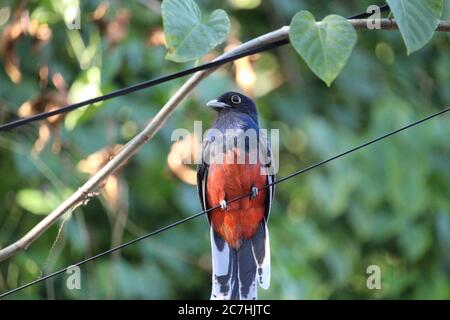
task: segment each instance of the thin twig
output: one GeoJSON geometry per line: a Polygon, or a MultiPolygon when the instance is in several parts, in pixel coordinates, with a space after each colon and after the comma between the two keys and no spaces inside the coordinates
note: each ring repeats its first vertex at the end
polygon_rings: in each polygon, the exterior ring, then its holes
{"type": "MultiPolygon", "coordinates": [[[[139,149],[154,136],[165,123],[174,110],[179,104],[198,84],[202,80],[218,68],[217,67],[196,73],[176,92],[142,131],[126,144],[120,152],[105,165],[82,186],[74,193],[41,221],[19,240],[0,250],[0,262],[16,254],[20,251],[25,249],[53,224],[66,212],[75,206],[81,204],[85,199],[86,195],[91,194],[99,185],[132,157],[136,154],[139,149]]],[[[279,41],[288,39],[289,27],[284,25],[284,27],[251,40],[216,58],[216,60],[249,50],[253,49],[279,41]]],[[[398,27],[394,20],[386,19],[380,19],[380,29],[391,30],[397,29],[398,27]]],[[[357,19],[353,20],[349,20],[357,30],[368,29],[368,20],[364,19],[357,19]]],[[[437,28],[438,31],[450,32],[450,21],[442,21],[437,28]]]]}

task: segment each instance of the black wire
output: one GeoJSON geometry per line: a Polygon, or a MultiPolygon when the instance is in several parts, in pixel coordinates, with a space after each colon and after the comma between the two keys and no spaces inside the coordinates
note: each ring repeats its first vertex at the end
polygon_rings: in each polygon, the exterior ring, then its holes
{"type": "MultiPolygon", "coordinates": [[[[4,293],[0,294],[0,299],[19,291],[60,274],[75,266],[79,266],[108,254],[124,248],[145,239],[189,221],[201,216],[213,210],[220,208],[220,205],[218,205],[185,218],[176,222],[163,227],[157,230],[117,246],[65,268],[37,279],[31,282],[4,293]]],[[[332,157],[292,173],[260,188],[261,191],[273,185],[281,183],[299,175],[337,159],[382,140],[387,138],[407,129],[415,126],[450,111],[450,107],[410,124],[371,140],[332,157]]],[[[244,198],[250,196],[251,192],[247,193],[227,201],[227,205],[244,198]]]]}
{"type": "MultiPolygon", "coordinates": [[[[373,15],[373,13],[362,12],[362,13],[357,14],[353,16],[346,18],[349,19],[362,19],[367,18],[373,15]]],[[[385,12],[390,10],[389,5],[385,4],[385,5],[379,7],[380,11],[381,12],[385,12]]]]}
{"type": "MultiPolygon", "coordinates": [[[[284,39],[249,50],[224,58],[168,75],[153,79],[114,91],[107,94],[75,103],[50,111],[37,114],[33,116],[16,120],[0,125],[0,132],[10,130],[36,121],[43,120],[56,115],[69,112],[82,107],[121,96],[150,87],[200,71],[220,66],[227,63],[241,58],[246,56],[273,49],[289,43],[289,39],[284,39]]],[[[371,15],[365,12],[352,16],[347,19],[354,19],[367,17],[371,15]]],[[[384,5],[380,7],[380,11],[383,12],[389,9],[389,5],[384,5]]]]}
{"type": "Polygon", "coordinates": [[[46,280],[53,277],[65,272],[71,268],[83,265],[89,262],[98,258],[126,247],[135,243],[162,232],[201,216],[206,213],[215,209],[219,208],[221,206],[217,206],[204,211],[203,211],[171,224],[165,226],[157,230],[134,239],[117,246],[81,261],[75,264],[47,275],[7,292],[0,294],[0,299],[31,286],[38,283],[46,280]]]}
{"type": "Polygon", "coordinates": [[[235,54],[231,56],[214,61],[175,73],[165,76],[143,82],[108,93],[108,94],[89,99],[62,107],[51,111],[40,113],[30,117],[20,119],[1,125],[0,126],[0,132],[13,129],[20,126],[33,122],[45,119],[59,114],[66,113],[85,106],[117,97],[121,96],[166,82],[181,77],[200,71],[216,67],[241,58],[246,56],[273,49],[289,43],[289,39],[285,39],[264,45],[260,47],[235,54]]]}
{"type": "Polygon", "coordinates": [[[320,166],[334,160],[339,158],[370,145],[384,139],[407,129],[415,126],[426,121],[450,111],[450,107],[422,119],[398,129],[379,137],[353,148],[346,151],[328,159],[324,160],[320,162],[298,171],[293,173],[278,180],[271,184],[276,184],[282,182],[305,172],[320,166]]]}

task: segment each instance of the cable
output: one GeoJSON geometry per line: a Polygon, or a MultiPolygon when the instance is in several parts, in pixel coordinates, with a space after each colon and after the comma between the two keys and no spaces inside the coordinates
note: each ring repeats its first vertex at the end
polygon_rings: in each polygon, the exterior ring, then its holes
{"type": "Polygon", "coordinates": [[[68,269],[86,264],[86,263],[126,247],[140,241],[150,237],[181,224],[198,217],[206,213],[215,209],[219,208],[221,206],[217,206],[190,216],[186,218],[173,223],[137,238],[129,241],[93,256],[90,257],[77,263],[37,279],[33,281],[9,291],[4,293],[0,294],[0,299],[38,283],[58,275],[67,271],[68,269]]]}
{"type": "MultiPolygon", "coordinates": [[[[108,254],[124,248],[177,226],[201,216],[213,210],[220,208],[220,205],[218,205],[190,216],[149,233],[100,253],[94,256],[90,257],[75,264],[42,277],[7,292],[0,294],[0,299],[19,291],[60,274],[72,267],[79,266],[108,254]]],[[[299,175],[337,159],[382,140],[387,138],[407,129],[415,126],[450,111],[450,107],[417,121],[364,143],[332,157],[297,171],[262,187],[260,190],[263,190],[273,185],[281,183],[299,175]]],[[[244,198],[250,196],[251,192],[240,196],[227,201],[227,205],[244,198]]]]}
{"type": "Polygon", "coordinates": [[[377,142],[393,135],[431,119],[446,113],[446,112],[450,111],[450,106],[448,108],[422,119],[391,132],[379,137],[353,148],[346,151],[335,156],[325,160],[293,173],[278,180],[272,184],[276,184],[282,182],[305,172],[320,166],[334,160],[342,157],[353,152],[363,148],[377,142]]]}
{"type": "MultiPolygon", "coordinates": [[[[249,50],[224,58],[168,75],[153,79],[143,82],[111,92],[107,94],[71,104],[65,106],[51,111],[41,113],[25,118],[19,119],[0,125],[0,132],[10,130],[36,121],[43,120],[56,115],[69,112],[85,106],[128,94],[151,87],[200,71],[220,66],[227,63],[247,56],[266,51],[282,46],[289,43],[289,39],[284,39],[253,49],[249,50]]],[[[363,18],[372,15],[365,12],[347,18],[350,19],[363,18]]],[[[384,5],[380,7],[380,11],[383,12],[389,9],[389,5],[384,5]]]]}
{"type": "MultiPolygon", "coordinates": [[[[367,18],[373,15],[373,13],[363,12],[347,18],[348,19],[362,19],[367,18]]],[[[385,12],[390,10],[390,9],[389,5],[386,4],[382,6],[379,6],[380,13],[385,12]]]]}
{"type": "Polygon", "coordinates": [[[1,125],[0,126],[0,132],[3,131],[10,130],[29,123],[45,119],[59,114],[66,113],[85,106],[114,98],[147,88],[181,77],[200,71],[216,67],[241,58],[246,56],[251,55],[279,47],[290,42],[288,39],[284,39],[253,49],[249,50],[221,59],[165,76],[143,82],[127,87],[111,92],[107,94],[72,104],[50,111],[41,113],[25,118],[20,119],[1,125]]]}

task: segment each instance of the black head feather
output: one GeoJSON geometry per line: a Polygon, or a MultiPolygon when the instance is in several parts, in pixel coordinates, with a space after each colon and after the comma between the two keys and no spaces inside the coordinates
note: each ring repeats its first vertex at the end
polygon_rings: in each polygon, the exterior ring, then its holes
{"type": "Polygon", "coordinates": [[[220,116],[221,113],[230,113],[228,112],[236,113],[240,113],[249,115],[257,123],[257,111],[255,103],[251,98],[237,92],[228,92],[223,94],[217,99],[212,100],[206,104],[211,107],[218,111],[220,116]]]}

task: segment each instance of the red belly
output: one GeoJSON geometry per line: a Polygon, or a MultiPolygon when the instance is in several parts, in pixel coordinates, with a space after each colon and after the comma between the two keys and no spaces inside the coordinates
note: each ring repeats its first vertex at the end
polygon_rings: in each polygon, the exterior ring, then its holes
{"type": "MultiPolygon", "coordinates": [[[[255,233],[257,228],[265,213],[265,205],[267,189],[259,190],[258,196],[252,200],[248,197],[242,199],[229,204],[227,210],[217,209],[210,212],[210,220],[215,231],[231,246],[235,248],[239,247],[242,239],[247,239],[252,237],[255,233]]],[[[229,200],[250,192],[253,185],[259,189],[267,184],[267,176],[260,174],[260,164],[211,164],[208,171],[207,186],[207,198],[209,205],[213,207],[219,205],[221,200],[229,200]]]]}

